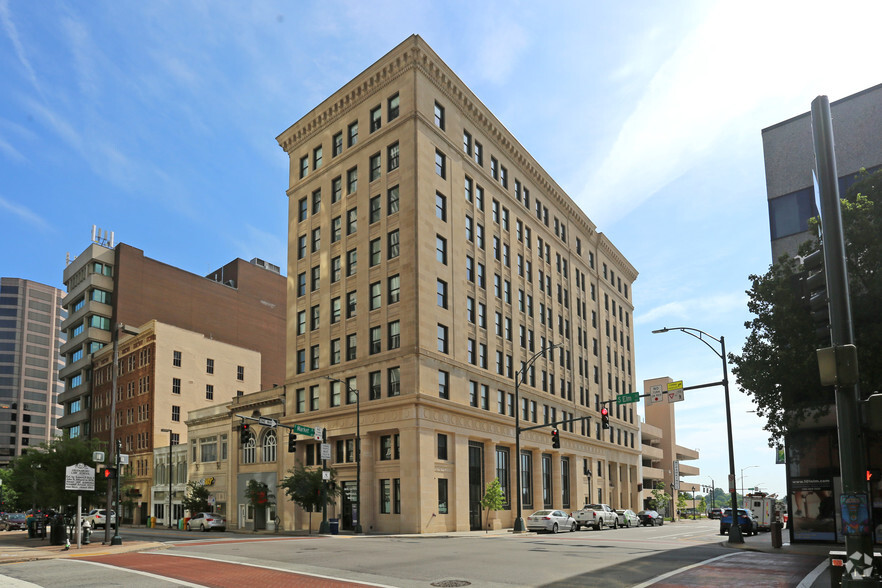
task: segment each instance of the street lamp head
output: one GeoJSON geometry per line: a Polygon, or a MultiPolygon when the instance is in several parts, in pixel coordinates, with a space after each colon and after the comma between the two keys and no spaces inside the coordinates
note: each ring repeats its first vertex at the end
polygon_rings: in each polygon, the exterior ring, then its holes
{"type": "Polygon", "coordinates": [[[669,331],[669,328],[665,327],[665,328],[654,330],[651,332],[654,334],[665,333],[669,331]]]}

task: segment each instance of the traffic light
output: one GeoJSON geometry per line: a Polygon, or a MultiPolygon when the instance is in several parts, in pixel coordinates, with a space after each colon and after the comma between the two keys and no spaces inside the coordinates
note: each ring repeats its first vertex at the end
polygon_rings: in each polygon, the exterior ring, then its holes
{"type": "Polygon", "coordinates": [[[297,436],[293,433],[289,433],[288,438],[288,453],[296,453],[296,440],[297,436]]]}
{"type": "Polygon", "coordinates": [[[823,246],[803,258],[803,271],[801,275],[802,289],[802,297],[804,305],[809,311],[814,325],[814,332],[817,344],[821,347],[829,347],[831,343],[830,320],[823,246]]]}
{"type": "Polygon", "coordinates": [[[251,434],[250,425],[247,423],[242,423],[240,426],[240,441],[242,445],[246,444],[251,438],[251,434]]]}
{"type": "Polygon", "coordinates": [[[609,413],[609,409],[605,406],[601,408],[601,412],[602,428],[605,429],[609,429],[610,427],[609,413]]]}
{"type": "Polygon", "coordinates": [[[559,449],[560,447],[560,442],[559,431],[556,427],[551,430],[552,444],[552,448],[559,449]]]}
{"type": "Polygon", "coordinates": [[[112,480],[117,478],[117,469],[112,467],[106,467],[104,470],[104,475],[106,480],[112,480]]]}

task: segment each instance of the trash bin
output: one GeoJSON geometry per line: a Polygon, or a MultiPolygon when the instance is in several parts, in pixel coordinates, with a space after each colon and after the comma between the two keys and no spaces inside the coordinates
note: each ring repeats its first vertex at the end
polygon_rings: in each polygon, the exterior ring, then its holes
{"type": "Polygon", "coordinates": [[[771,543],[773,548],[782,548],[782,528],[783,526],[781,522],[776,520],[771,525],[771,543]]]}
{"type": "Polygon", "coordinates": [[[331,518],[333,519],[329,519],[330,529],[330,533],[333,535],[338,535],[339,533],[339,519],[335,519],[331,518]]]}
{"type": "Polygon", "coordinates": [[[67,540],[67,530],[64,521],[63,515],[58,514],[51,518],[50,537],[50,545],[64,545],[67,540]]]}

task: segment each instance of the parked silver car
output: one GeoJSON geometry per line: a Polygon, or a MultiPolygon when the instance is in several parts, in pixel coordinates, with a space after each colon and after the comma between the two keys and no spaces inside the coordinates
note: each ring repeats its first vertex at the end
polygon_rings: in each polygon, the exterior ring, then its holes
{"type": "Polygon", "coordinates": [[[533,531],[543,531],[557,533],[561,530],[568,530],[572,532],[576,532],[576,522],[574,518],[565,512],[558,510],[541,510],[535,512],[527,518],[526,525],[528,530],[533,531]]]}
{"type": "MultiPolygon", "coordinates": [[[[83,517],[83,521],[88,521],[93,529],[104,528],[107,523],[107,511],[104,509],[93,509],[88,514],[83,517]]],[[[113,527],[116,523],[116,516],[115,511],[111,511],[109,524],[113,527]]]]}
{"type": "Polygon", "coordinates": [[[196,529],[207,532],[213,529],[218,529],[225,532],[226,524],[225,518],[220,513],[204,512],[200,512],[195,514],[187,521],[187,530],[190,531],[196,529]]]}
{"type": "Polygon", "coordinates": [[[618,525],[621,527],[635,527],[640,526],[640,519],[631,509],[617,509],[616,512],[618,519],[618,525]]]}

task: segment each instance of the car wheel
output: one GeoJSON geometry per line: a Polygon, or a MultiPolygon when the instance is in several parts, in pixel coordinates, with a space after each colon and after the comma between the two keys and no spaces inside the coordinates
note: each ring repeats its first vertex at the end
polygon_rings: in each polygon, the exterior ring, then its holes
{"type": "Polygon", "coordinates": [[[205,526],[203,525],[205,524],[201,524],[200,527],[200,531],[205,532],[206,530],[205,526]]]}
{"type": "Polygon", "coordinates": [[[576,531],[580,531],[581,529],[581,525],[578,523],[575,524],[575,529],[576,531]]]}
{"type": "Polygon", "coordinates": [[[603,529],[603,525],[602,521],[598,521],[593,527],[595,531],[599,531],[603,529]]]}
{"type": "Polygon", "coordinates": [[[575,523],[573,523],[570,530],[571,532],[575,532],[577,529],[577,527],[575,523]]]}
{"type": "Polygon", "coordinates": [[[557,523],[554,523],[552,529],[552,533],[557,534],[559,531],[559,527],[557,523]]]}
{"type": "Polygon", "coordinates": [[[618,527],[618,519],[616,518],[613,522],[612,526],[611,526],[613,530],[616,530],[618,527]]]}

